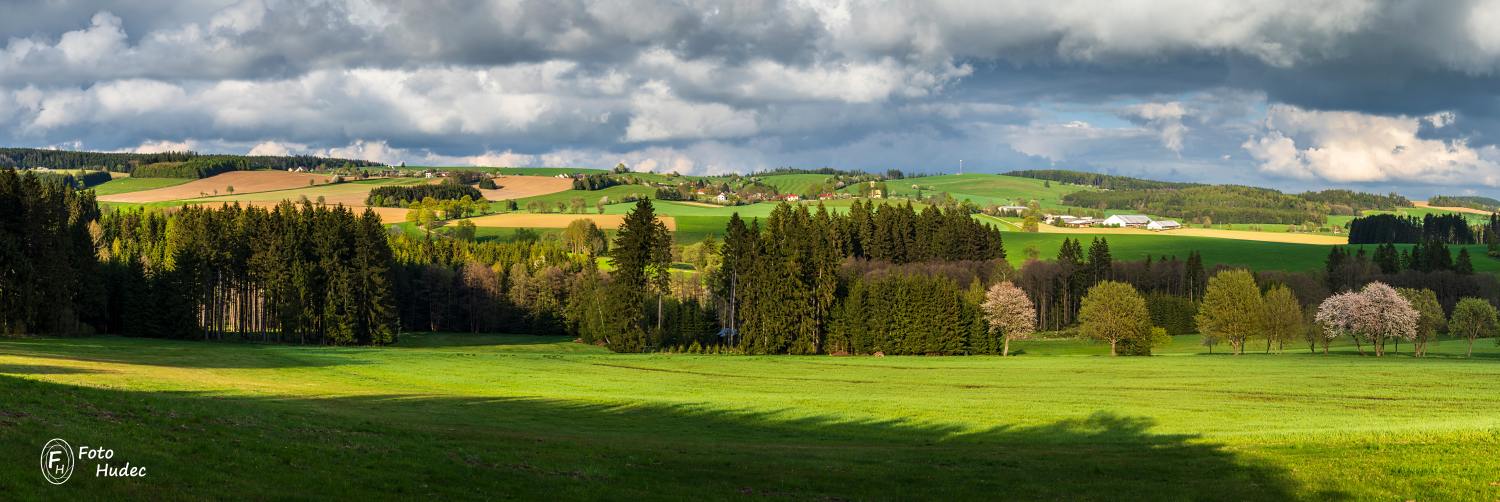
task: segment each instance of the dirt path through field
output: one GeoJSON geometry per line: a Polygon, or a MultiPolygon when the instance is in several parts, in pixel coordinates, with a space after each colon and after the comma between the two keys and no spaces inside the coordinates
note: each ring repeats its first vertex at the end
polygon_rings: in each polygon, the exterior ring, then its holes
{"type": "MultiPolygon", "coordinates": [[[[537,228],[565,228],[573,221],[580,219],[590,219],[602,229],[612,229],[617,228],[623,223],[624,215],[568,214],[507,213],[469,218],[478,227],[514,227],[537,228]]],[[[673,218],[665,216],[658,216],[659,220],[663,222],[669,230],[675,230],[676,226],[673,218]]]]}
{"type": "Polygon", "coordinates": [[[330,178],[326,175],[267,170],[261,171],[233,171],[169,187],[110,195],[98,197],[103,202],[142,203],[159,202],[229,194],[229,188],[233,187],[235,194],[241,194],[308,187],[311,180],[315,186],[325,184],[330,178]]]}

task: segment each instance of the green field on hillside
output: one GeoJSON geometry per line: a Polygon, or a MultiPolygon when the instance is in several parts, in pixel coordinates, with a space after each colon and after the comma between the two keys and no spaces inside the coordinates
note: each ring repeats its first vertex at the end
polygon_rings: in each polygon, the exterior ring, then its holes
{"type": "Polygon", "coordinates": [[[1284,500],[1288,499],[1491,500],[1500,497],[1500,402],[1499,353],[1487,339],[1474,359],[1456,359],[1463,342],[1445,340],[1428,359],[1356,357],[1346,346],[1325,357],[1294,349],[1283,355],[1202,356],[1192,337],[1182,337],[1163,357],[1101,358],[1107,347],[1068,340],[1018,343],[1016,357],[897,357],[622,355],[552,337],[406,334],[393,348],[348,348],[171,341],[112,337],[0,340],[0,455],[0,492],[14,499],[201,499],[232,492],[257,498],[644,499],[687,493],[695,500],[758,497],[808,499],[1284,500]],[[97,462],[83,459],[67,485],[50,486],[37,471],[36,452],[51,437],[114,451],[110,464],[147,467],[145,478],[110,479],[91,476],[97,462]]]}
{"type": "Polygon", "coordinates": [[[96,195],[101,196],[163,188],[182,184],[194,180],[187,178],[133,178],[128,177],[113,179],[107,182],[92,187],[96,195]]]}
{"type": "Polygon", "coordinates": [[[798,194],[817,195],[808,191],[809,187],[826,183],[833,176],[821,174],[783,174],[779,175],[759,176],[761,183],[774,187],[778,192],[788,194],[798,194]]]}
{"type": "Polygon", "coordinates": [[[516,203],[523,209],[531,202],[538,202],[551,205],[560,202],[567,204],[575,198],[580,198],[586,202],[588,208],[592,211],[597,201],[602,197],[609,197],[612,204],[619,204],[629,195],[640,197],[649,197],[655,194],[655,188],[643,185],[617,185],[599,190],[566,190],[549,194],[515,199],[516,203]]]}
{"type": "Polygon", "coordinates": [[[915,195],[918,191],[913,185],[920,187],[923,195],[932,195],[936,192],[945,192],[959,200],[970,200],[980,205],[1010,205],[1022,201],[1036,200],[1043,208],[1056,208],[1063,207],[1061,199],[1064,195],[1083,190],[1093,190],[1093,187],[1051,182],[1049,188],[1043,180],[991,174],[965,174],[961,175],[947,175],[891,180],[885,182],[893,195],[908,196],[915,195]]]}

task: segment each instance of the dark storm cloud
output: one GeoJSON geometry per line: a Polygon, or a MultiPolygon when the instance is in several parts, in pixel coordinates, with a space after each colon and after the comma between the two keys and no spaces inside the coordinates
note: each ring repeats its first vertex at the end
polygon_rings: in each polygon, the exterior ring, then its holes
{"type": "Polygon", "coordinates": [[[1327,0],[1207,1],[771,1],[523,1],[252,0],[231,2],[63,1],[9,3],[0,27],[0,140],[8,144],[113,149],[181,147],[234,151],[329,152],[428,162],[613,163],[624,159],[651,168],[714,171],[800,164],[860,168],[948,166],[959,158],[996,169],[1056,166],[1290,186],[1500,185],[1500,115],[1495,94],[1500,87],[1500,2],[1489,0],[1443,2],[1327,0]]]}

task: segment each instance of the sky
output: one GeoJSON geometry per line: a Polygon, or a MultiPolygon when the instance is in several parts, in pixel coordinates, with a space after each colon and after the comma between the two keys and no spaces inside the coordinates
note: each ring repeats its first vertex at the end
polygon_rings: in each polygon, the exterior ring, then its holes
{"type": "Polygon", "coordinates": [[[778,167],[957,172],[1001,172],[1017,169],[1065,168],[1172,180],[1244,184],[1294,190],[1338,187],[1422,197],[1438,194],[1500,195],[1500,21],[1500,1],[1200,0],[779,1],[343,0],[156,1],[0,0],[0,145],[110,151],[192,150],[205,153],[312,154],[416,165],[630,167],[637,170],[694,174],[745,172],[778,167]]]}

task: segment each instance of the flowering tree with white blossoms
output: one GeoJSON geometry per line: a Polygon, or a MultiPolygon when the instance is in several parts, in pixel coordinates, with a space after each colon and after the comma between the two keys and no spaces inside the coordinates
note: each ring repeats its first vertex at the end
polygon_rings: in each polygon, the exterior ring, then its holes
{"type": "Polygon", "coordinates": [[[986,293],[986,298],[981,307],[992,331],[998,331],[1003,338],[1004,344],[1002,355],[1008,355],[1009,342],[1013,339],[1027,339],[1036,329],[1036,311],[1034,305],[1025,292],[1008,281],[993,285],[986,293]]]}
{"type": "Polygon", "coordinates": [[[1346,334],[1355,339],[1357,346],[1363,355],[1362,338],[1371,343],[1377,356],[1383,356],[1385,341],[1392,338],[1412,340],[1416,338],[1419,313],[1393,288],[1383,283],[1375,282],[1368,284],[1360,293],[1348,292],[1331,296],[1320,305],[1316,319],[1331,339],[1346,334]]]}
{"type": "MultiPolygon", "coordinates": [[[[1345,292],[1330,296],[1321,303],[1315,316],[1316,323],[1322,327],[1326,338],[1331,340],[1345,335],[1352,336],[1358,345],[1358,336],[1355,330],[1355,318],[1364,308],[1364,297],[1356,292],[1345,292]]],[[[1323,346],[1324,354],[1328,353],[1326,342],[1323,346]]]]}
{"type": "Polygon", "coordinates": [[[1361,293],[1366,299],[1366,303],[1369,309],[1361,319],[1360,331],[1372,342],[1377,356],[1383,356],[1385,341],[1391,339],[1404,339],[1411,341],[1416,339],[1418,322],[1420,315],[1397,290],[1381,282],[1374,282],[1367,285],[1361,293]]]}

